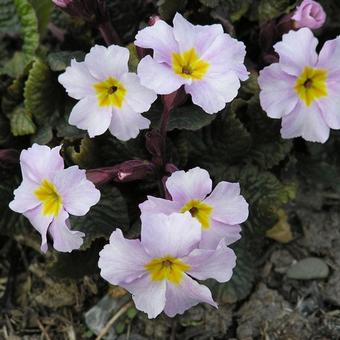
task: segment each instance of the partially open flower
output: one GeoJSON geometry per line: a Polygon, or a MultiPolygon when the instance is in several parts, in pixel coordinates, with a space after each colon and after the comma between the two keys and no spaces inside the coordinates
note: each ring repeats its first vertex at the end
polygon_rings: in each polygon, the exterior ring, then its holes
{"type": "Polygon", "coordinates": [[[224,33],[221,25],[195,26],[190,23],[181,15],[177,13],[174,19],[172,27],[162,20],[156,21],[154,25],[140,30],[136,36],[135,45],[141,47],[153,50],[153,57],[147,56],[142,59],[138,67],[138,74],[143,85],[162,95],[172,93],[184,85],[185,91],[190,94],[194,103],[200,106],[208,113],[215,113],[223,109],[227,103],[232,101],[236,97],[240,84],[240,80],[248,79],[248,73],[244,65],[244,58],[246,53],[244,44],[224,33]]]}
{"type": "Polygon", "coordinates": [[[55,5],[62,8],[66,8],[69,4],[73,2],[73,0],[52,0],[55,5]]]}
{"type": "Polygon", "coordinates": [[[176,212],[184,213],[189,211],[193,218],[199,221],[202,229],[202,239],[200,243],[200,248],[209,248],[214,249],[223,238],[228,245],[234,242],[241,238],[240,233],[241,229],[239,224],[245,222],[248,217],[248,205],[244,198],[240,194],[240,187],[238,183],[220,182],[212,191],[212,181],[207,171],[198,167],[186,171],[177,171],[171,174],[165,184],[166,188],[171,196],[173,200],[168,200],[151,196],[148,196],[148,200],[139,205],[142,215],[158,213],[170,214],[176,212]]]}
{"type": "Polygon", "coordinates": [[[340,50],[340,37],[326,42],[318,55],[316,51],[318,42],[309,28],[304,28],[297,31],[292,31],[283,36],[282,42],[277,43],[274,47],[279,56],[279,62],[271,65],[262,70],[258,79],[261,90],[260,95],[261,106],[270,118],[282,119],[281,134],[283,138],[303,137],[305,140],[324,143],[329,137],[330,129],[340,129],[340,66],[339,62],[340,50]]]}
{"type": "Polygon", "coordinates": [[[124,141],[136,137],[141,129],[147,129],[151,122],[140,114],[149,110],[152,103],[156,100],[157,96],[154,92],[141,85],[138,76],[128,71],[129,49],[114,45],[107,48],[103,46],[95,45],[86,56],[84,62],[71,61],[71,66],[67,68],[65,72],[59,76],[59,81],[66,89],[69,95],[79,101],[75,106],[72,111],[69,119],[69,123],[87,131],[91,137],[103,134],[108,129],[117,138],[124,141]]]}
{"type": "Polygon", "coordinates": [[[22,151],[20,159],[23,181],[19,187],[14,191],[15,198],[9,205],[12,210],[22,214],[29,219],[34,228],[40,233],[42,238],[41,249],[44,253],[48,250],[47,239],[47,232],[53,240],[53,247],[57,250],[63,252],[69,252],[75,249],[79,249],[83,242],[84,233],[70,230],[69,215],[82,216],[88,213],[91,206],[95,205],[99,201],[100,193],[91,182],[86,179],[85,170],[80,170],[77,165],[64,169],[64,162],[59,153],[61,147],[56,147],[51,149],[47,146],[35,144],[30,148],[22,151]]]}
{"type": "Polygon", "coordinates": [[[224,244],[223,240],[214,250],[196,249],[201,238],[201,228],[199,222],[191,218],[189,213],[168,215],[156,214],[142,217],[141,241],[125,239],[120,229],[113,232],[110,238],[110,243],[100,252],[99,265],[102,277],[114,285],[119,285],[131,292],[137,308],[147,313],[149,318],[154,318],[163,311],[170,317],[181,313],[200,302],[204,302],[216,307],[218,306],[213,300],[210,290],[193,279],[204,280],[212,278],[220,282],[226,282],[231,278],[233,269],[236,263],[236,257],[233,251],[224,244]]]}
{"type": "Polygon", "coordinates": [[[317,29],[323,26],[326,20],[326,14],[322,6],[318,2],[311,0],[303,0],[301,4],[297,8],[295,12],[292,17],[294,21],[296,28],[300,28],[307,27],[311,29],[317,29]]]}

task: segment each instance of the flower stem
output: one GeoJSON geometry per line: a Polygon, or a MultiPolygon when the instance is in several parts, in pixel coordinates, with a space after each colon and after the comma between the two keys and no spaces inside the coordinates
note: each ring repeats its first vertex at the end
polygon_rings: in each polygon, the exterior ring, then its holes
{"type": "Polygon", "coordinates": [[[166,106],[168,105],[164,105],[163,113],[162,113],[160,125],[160,131],[162,146],[162,158],[163,166],[165,166],[166,162],[166,146],[167,130],[169,119],[171,110],[172,109],[166,106]]]}
{"type": "Polygon", "coordinates": [[[117,32],[114,28],[109,21],[104,21],[98,25],[98,29],[102,37],[107,45],[109,46],[113,44],[117,44],[119,45],[121,44],[121,40],[117,32]]]}

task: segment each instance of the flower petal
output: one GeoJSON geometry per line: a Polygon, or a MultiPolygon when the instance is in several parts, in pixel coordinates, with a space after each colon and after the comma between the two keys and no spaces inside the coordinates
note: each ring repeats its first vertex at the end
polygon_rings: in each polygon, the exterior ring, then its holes
{"type": "Polygon", "coordinates": [[[248,209],[248,204],[244,198],[244,197],[240,195],[240,187],[239,183],[231,183],[223,181],[218,183],[212,193],[203,201],[213,207],[212,219],[217,221],[232,225],[242,223],[247,220],[249,212],[248,209]]]}
{"type": "Polygon", "coordinates": [[[14,192],[14,200],[9,203],[9,207],[14,211],[19,213],[23,213],[29,210],[36,208],[40,203],[39,201],[34,194],[35,189],[37,188],[37,184],[33,183],[32,182],[28,180],[24,180],[21,184],[14,192]]]}
{"type": "Polygon", "coordinates": [[[175,38],[178,43],[180,52],[184,52],[194,47],[195,47],[195,43],[197,38],[197,34],[195,28],[195,26],[185,19],[181,14],[177,13],[176,14],[173,20],[173,33],[175,38]]]}
{"type": "Polygon", "coordinates": [[[72,166],[57,173],[54,179],[54,183],[62,197],[62,203],[64,208],[69,214],[77,216],[82,216],[87,214],[90,208],[98,202],[100,198],[100,191],[96,189],[93,183],[89,181],[86,177],[85,170],[81,170],[78,166],[72,166]]]}
{"type": "Polygon", "coordinates": [[[340,56],[340,36],[336,37],[338,38],[332,40],[326,41],[324,45],[319,54],[319,58],[317,67],[320,68],[324,68],[328,70],[329,74],[329,76],[331,76],[335,73],[336,73],[338,80],[340,76],[340,62],[339,64],[340,56]]]}
{"type": "Polygon", "coordinates": [[[325,122],[319,108],[314,101],[311,107],[308,107],[302,103],[299,103],[293,111],[288,115],[283,117],[282,122],[281,134],[283,138],[288,138],[303,137],[306,141],[318,142],[322,143],[326,142],[329,137],[330,129],[325,122]]]}
{"type": "Polygon", "coordinates": [[[282,71],[281,67],[277,62],[261,70],[258,78],[258,82],[261,89],[260,98],[261,106],[270,118],[280,118],[292,112],[298,102],[298,97],[294,89],[294,85],[297,78],[282,71]]]}
{"type": "Polygon", "coordinates": [[[183,259],[185,263],[191,266],[190,270],[186,272],[191,276],[199,280],[205,280],[211,278],[215,279],[219,282],[225,282],[229,281],[232,276],[233,269],[236,265],[236,256],[233,250],[227,247],[224,240],[221,240],[218,245],[216,249],[196,249],[183,259]]]}
{"type": "Polygon", "coordinates": [[[153,56],[154,60],[160,63],[167,63],[169,66],[172,63],[171,58],[172,53],[178,52],[178,45],[174,37],[173,32],[173,28],[164,21],[159,19],[154,25],[145,28],[141,30],[137,33],[136,38],[135,45],[144,48],[153,49],[154,53],[153,56]]]}
{"type": "Polygon", "coordinates": [[[224,239],[225,245],[229,245],[239,240],[241,237],[240,233],[241,229],[240,225],[230,225],[213,220],[212,219],[210,228],[202,231],[202,238],[198,248],[207,249],[215,249],[219,243],[221,239],[224,239]]]}
{"type": "Polygon", "coordinates": [[[99,260],[98,265],[101,270],[101,276],[113,285],[121,285],[124,283],[129,283],[139,278],[143,275],[147,273],[144,267],[145,265],[150,259],[144,250],[139,240],[131,240],[125,239],[121,230],[117,228],[111,235],[109,244],[107,244],[99,254],[99,260]]]}
{"type": "Polygon", "coordinates": [[[121,286],[126,289],[132,293],[132,297],[135,303],[137,309],[147,313],[149,319],[154,318],[160,314],[163,310],[165,305],[166,284],[166,280],[160,281],[151,281],[148,274],[130,283],[125,283],[121,286]]]}
{"type": "Polygon", "coordinates": [[[154,91],[158,94],[169,94],[175,91],[181,87],[186,81],[184,78],[182,78],[174,73],[171,67],[165,64],[160,64],[150,57],[152,56],[145,56],[140,62],[137,69],[138,76],[140,77],[141,83],[144,86],[154,91]]]}
{"type": "Polygon", "coordinates": [[[318,42],[317,38],[315,38],[311,30],[307,28],[303,28],[297,31],[292,31],[292,30],[288,33],[283,35],[282,41],[277,43],[274,47],[275,51],[279,54],[280,60],[281,69],[285,72],[291,75],[299,76],[302,71],[306,66],[315,67],[318,59],[316,49],[318,42]]]}
{"type": "Polygon", "coordinates": [[[20,157],[20,162],[23,178],[22,179],[30,181],[39,185],[43,179],[51,179],[57,171],[64,169],[64,161],[60,154],[61,146],[56,147],[51,149],[47,146],[43,145],[33,144],[32,147],[22,151],[20,157]]]}
{"type": "Polygon", "coordinates": [[[141,211],[142,214],[151,213],[162,213],[168,215],[175,212],[179,212],[182,208],[182,204],[178,202],[164,199],[152,196],[147,196],[147,200],[140,204],[139,207],[141,211]]]}
{"type": "Polygon", "coordinates": [[[166,289],[166,302],[165,306],[164,311],[168,316],[172,317],[178,314],[182,314],[188,309],[202,302],[207,303],[217,308],[217,304],[213,300],[210,290],[205,286],[198,283],[186,275],[183,275],[183,280],[179,285],[175,285],[168,282],[166,289]]]}
{"type": "Polygon", "coordinates": [[[192,199],[197,199],[202,200],[211,192],[212,188],[212,181],[208,172],[204,169],[198,167],[194,167],[196,168],[191,169],[186,172],[184,170],[173,172],[166,182],[166,186],[173,200],[182,203],[183,205],[192,199]]]}
{"type": "Polygon", "coordinates": [[[112,107],[99,107],[97,103],[97,98],[94,96],[90,97],[87,97],[79,101],[73,108],[69,118],[69,124],[77,126],[80,129],[87,130],[91,138],[104,133],[108,128],[110,124],[112,115],[112,107]]]}
{"type": "Polygon", "coordinates": [[[147,253],[152,257],[160,258],[165,256],[182,257],[188,255],[198,244],[201,239],[201,224],[188,213],[174,213],[168,216],[164,214],[146,214],[141,216],[142,225],[141,238],[141,242],[147,253]]]}
{"type": "Polygon", "coordinates": [[[140,84],[140,80],[137,74],[131,73],[126,73],[120,78],[126,89],[126,94],[124,100],[134,111],[140,113],[148,111],[150,109],[151,105],[157,98],[157,96],[155,92],[145,87],[140,84]]]}
{"type": "Polygon", "coordinates": [[[111,120],[110,124],[109,129],[112,135],[121,140],[126,141],[132,138],[136,138],[140,131],[141,130],[146,129],[150,126],[150,121],[139,113],[135,112],[128,104],[124,104],[122,108],[118,110],[119,109],[114,109],[111,120]]]}
{"type": "Polygon", "coordinates": [[[203,80],[199,81],[194,81],[189,85],[185,85],[185,89],[187,93],[191,94],[192,99],[193,103],[201,107],[206,113],[213,114],[218,112],[225,108],[226,104],[232,101],[237,95],[238,91],[240,87],[240,82],[235,72],[230,71],[222,74],[215,73],[206,75],[203,80]]]}
{"type": "MultiPolygon", "coordinates": [[[[340,82],[336,83],[337,82],[333,82],[328,84],[328,96],[319,100],[317,104],[321,111],[324,119],[328,126],[333,129],[340,129],[340,95],[339,97],[340,89],[340,82]]],[[[340,77],[340,72],[339,75],[340,77]]]]}
{"type": "Polygon", "coordinates": [[[63,209],[56,218],[54,218],[48,230],[53,240],[53,246],[57,251],[62,252],[70,252],[74,250],[79,249],[83,243],[83,237],[86,235],[83,233],[78,231],[74,231],[70,230],[70,224],[68,220],[69,214],[63,209]]]}
{"type": "Polygon", "coordinates": [[[61,74],[58,78],[59,83],[63,85],[67,92],[70,97],[77,99],[81,99],[85,97],[93,95],[94,91],[93,84],[97,82],[95,78],[90,74],[84,62],[77,62],[74,58],[71,62],[71,66],[67,67],[64,73],[61,74]]]}
{"type": "Polygon", "coordinates": [[[47,240],[47,232],[50,225],[54,217],[50,216],[45,216],[42,214],[42,210],[40,206],[36,208],[28,211],[23,214],[26,218],[28,218],[33,227],[40,233],[42,238],[41,247],[41,251],[45,253],[46,253],[48,249],[47,240]]]}
{"type": "Polygon", "coordinates": [[[115,78],[119,80],[121,75],[128,72],[129,49],[116,45],[112,45],[108,47],[101,46],[96,44],[85,57],[85,63],[89,71],[93,77],[100,81],[111,77],[115,78]]]}

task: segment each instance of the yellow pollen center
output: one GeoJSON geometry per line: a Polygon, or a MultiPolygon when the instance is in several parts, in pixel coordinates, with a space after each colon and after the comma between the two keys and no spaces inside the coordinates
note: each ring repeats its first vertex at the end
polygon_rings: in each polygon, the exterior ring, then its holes
{"type": "Polygon", "coordinates": [[[210,222],[211,214],[213,210],[213,207],[199,200],[195,199],[194,199],[192,200],[191,200],[187,203],[181,208],[180,213],[183,213],[189,211],[194,218],[195,218],[201,223],[202,229],[206,230],[210,228],[210,222]]]}
{"type": "Polygon", "coordinates": [[[149,272],[152,281],[158,281],[167,280],[174,284],[180,284],[183,278],[183,274],[191,268],[188,264],[184,263],[182,260],[169,256],[161,258],[155,258],[145,265],[145,269],[149,272]]]}
{"type": "Polygon", "coordinates": [[[306,106],[310,106],[314,101],[320,98],[327,96],[328,92],[327,91],[327,82],[328,74],[327,70],[323,69],[319,69],[310,67],[305,67],[303,71],[296,81],[295,84],[294,89],[298,95],[300,99],[304,102],[306,106]]]}
{"type": "Polygon", "coordinates": [[[46,179],[41,182],[41,184],[34,192],[36,197],[42,204],[43,209],[42,211],[44,216],[52,216],[57,217],[61,209],[62,205],[62,198],[58,191],[56,187],[53,183],[46,179]]]}
{"type": "Polygon", "coordinates": [[[126,94],[126,90],[121,82],[111,77],[110,77],[105,80],[101,82],[94,84],[94,87],[96,94],[99,106],[104,107],[109,106],[113,106],[121,109],[126,94]]]}
{"type": "Polygon", "coordinates": [[[195,49],[194,48],[182,53],[172,53],[172,66],[175,73],[186,79],[199,80],[203,79],[209,68],[210,64],[204,60],[199,57],[195,49]]]}

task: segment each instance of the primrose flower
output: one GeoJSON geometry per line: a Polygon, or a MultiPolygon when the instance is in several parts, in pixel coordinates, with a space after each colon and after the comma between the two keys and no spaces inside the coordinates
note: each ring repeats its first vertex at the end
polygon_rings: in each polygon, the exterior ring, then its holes
{"type": "Polygon", "coordinates": [[[221,241],[216,249],[212,250],[202,249],[196,249],[201,237],[201,228],[199,223],[191,217],[189,213],[184,214],[173,214],[168,216],[161,214],[142,216],[141,240],[129,240],[124,238],[120,228],[113,232],[110,238],[110,243],[100,252],[99,265],[102,277],[114,285],[119,285],[131,292],[137,308],[147,313],[149,318],[154,318],[163,311],[171,317],[177,314],[181,314],[186,310],[202,301],[217,308],[217,304],[213,301],[210,290],[193,279],[204,280],[212,278],[220,282],[226,282],[231,278],[233,269],[236,263],[236,257],[233,251],[221,241]]]}
{"type": "Polygon", "coordinates": [[[339,62],[340,50],[340,37],[326,42],[318,55],[316,49],[318,42],[309,28],[304,28],[297,31],[291,31],[283,36],[282,42],[277,43],[274,48],[279,55],[279,62],[271,65],[262,70],[258,79],[261,90],[260,99],[262,107],[269,117],[278,119],[282,118],[281,134],[283,138],[292,138],[302,136],[305,140],[324,143],[329,137],[330,129],[340,129],[340,66],[339,62]]]}
{"type": "Polygon", "coordinates": [[[323,26],[326,20],[326,14],[322,6],[318,2],[311,0],[303,0],[301,4],[297,8],[292,17],[294,21],[296,28],[300,28],[307,27],[311,29],[317,29],[323,26]]]}
{"type": "Polygon", "coordinates": [[[202,238],[200,244],[200,248],[208,248],[215,249],[223,237],[226,244],[230,244],[241,238],[240,234],[241,228],[239,224],[244,222],[248,217],[248,205],[244,198],[240,194],[240,187],[238,183],[231,183],[223,181],[218,184],[212,192],[212,181],[207,171],[198,167],[186,171],[175,171],[167,180],[165,185],[173,200],[168,200],[151,196],[150,195],[146,201],[139,205],[142,215],[158,213],[170,214],[176,212],[182,213],[189,212],[193,218],[199,221],[202,229],[202,238]]]}
{"type": "Polygon", "coordinates": [[[57,6],[62,8],[66,8],[69,4],[73,2],[73,0],[52,0],[53,3],[57,6]]]}
{"type": "Polygon", "coordinates": [[[69,215],[82,216],[88,212],[91,206],[95,205],[99,201],[100,193],[91,182],[86,179],[85,170],[80,170],[77,165],[64,169],[64,163],[63,159],[60,155],[60,146],[51,149],[47,146],[35,144],[31,148],[22,151],[20,157],[20,162],[23,179],[22,183],[14,192],[15,198],[9,205],[12,210],[16,212],[21,213],[28,219],[36,230],[40,233],[42,238],[41,251],[46,252],[48,248],[47,241],[47,232],[53,240],[53,246],[57,251],[64,252],[70,252],[75,249],[77,249],[82,245],[84,233],[70,230],[69,215]]]}
{"type": "Polygon", "coordinates": [[[103,46],[95,45],[86,56],[84,62],[71,61],[71,66],[67,68],[65,72],[59,76],[59,81],[65,88],[70,96],[76,99],[80,100],[74,107],[70,115],[69,123],[87,131],[91,137],[103,134],[108,128],[114,136],[123,141],[136,137],[141,129],[147,129],[151,122],[140,114],[149,110],[152,103],[156,100],[157,96],[154,92],[142,86],[137,75],[128,71],[129,49],[114,45],[107,48],[103,46]]]}
{"type": "Polygon", "coordinates": [[[244,65],[244,58],[246,53],[244,44],[232,38],[223,32],[222,26],[218,24],[207,26],[192,25],[181,15],[177,13],[173,21],[173,27],[169,26],[164,20],[159,20],[152,26],[139,31],[136,37],[135,45],[144,48],[153,49],[153,57],[147,56],[142,59],[138,66],[138,74],[143,85],[162,95],[172,93],[184,85],[185,91],[190,94],[194,103],[202,108],[209,114],[215,113],[223,109],[227,103],[232,101],[236,97],[240,84],[240,80],[248,79],[248,73],[244,65]]]}

